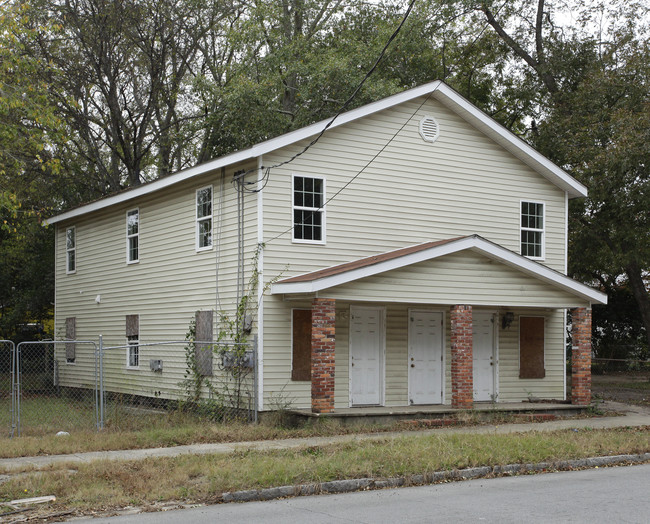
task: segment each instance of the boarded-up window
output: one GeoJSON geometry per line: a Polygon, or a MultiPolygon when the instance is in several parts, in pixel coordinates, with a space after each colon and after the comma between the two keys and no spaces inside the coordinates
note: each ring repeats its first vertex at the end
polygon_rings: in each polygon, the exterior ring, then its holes
{"type": "Polygon", "coordinates": [[[307,381],[311,380],[311,340],[312,314],[311,310],[304,310],[294,309],[292,320],[293,331],[292,366],[292,380],[297,381],[307,381]]]}
{"type": "MultiPolygon", "coordinates": [[[[65,336],[66,340],[75,340],[76,336],[76,317],[69,317],[65,319],[65,336]]],[[[66,343],[65,346],[66,361],[69,363],[75,362],[76,354],[76,343],[66,343]]]]}
{"type": "Polygon", "coordinates": [[[544,355],[544,332],[545,322],[543,317],[522,317],[520,319],[520,378],[545,378],[544,355]]]}
{"type": "Polygon", "coordinates": [[[210,376],[213,374],[212,359],[213,323],[213,311],[197,311],[195,317],[196,321],[195,328],[195,340],[199,342],[195,346],[195,353],[197,372],[203,376],[210,376]]]}

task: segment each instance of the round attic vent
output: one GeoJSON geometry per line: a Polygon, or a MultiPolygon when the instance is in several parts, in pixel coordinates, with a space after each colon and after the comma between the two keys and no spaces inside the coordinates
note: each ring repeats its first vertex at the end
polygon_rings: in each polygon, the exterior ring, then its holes
{"type": "Polygon", "coordinates": [[[433,143],[437,139],[439,135],[439,124],[433,116],[426,116],[421,119],[419,126],[419,130],[420,134],[425,141],[433,143]]]}

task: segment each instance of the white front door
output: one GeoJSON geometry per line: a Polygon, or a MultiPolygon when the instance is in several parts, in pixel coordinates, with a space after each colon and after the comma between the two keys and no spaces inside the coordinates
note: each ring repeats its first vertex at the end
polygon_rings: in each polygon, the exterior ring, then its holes
{"type": "Polygon", "coordinates": [[[410,404],[442,404],[443,380],[443,314],[438,312],[411,310],[409,314],[409,359],[408,363],[409,379],[409,397],[410,404]]]}
{"type": "Polygon", "coordinates": [[[384,346],[384,321],[382,308],[360,307],[351,307],[350,324],[350,392],[352,405],[380,405],[383,400],[384,346]]]}
{"type": "Polygon", "coordinates": [[[496,400],[495,381],[495,368],[496,364],[495,351],[495,314],[488,312],[479,312],[473,311],[473,375],[474,397],[474,401],[485,401],[496,400]]]}

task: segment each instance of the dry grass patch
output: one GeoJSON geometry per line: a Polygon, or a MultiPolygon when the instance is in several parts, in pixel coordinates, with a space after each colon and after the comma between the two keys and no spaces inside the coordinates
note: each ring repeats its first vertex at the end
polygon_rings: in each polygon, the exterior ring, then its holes
{"type": "Polygon", "coordinates": [[[170,500],[181,500],[191,502],[208,502],[216,500],[221,492],[350,478],[407,476],[420,473],[484,465],[543,462],[603,455],[650,452],[650,428],[626,429],[612,430],[589,430],[500,435],[421,435],[290,450],[263,452],[239,452],[232,455],[184,456],[173,458],[156,458],[133,462],[98,462],[86,465],[61,465],[45,473],[21,476],[0,486],[0,500],[55,494],[60,508],[96,509],[100,507],[116,507],[134,504],[141,505],[170,500]]]}

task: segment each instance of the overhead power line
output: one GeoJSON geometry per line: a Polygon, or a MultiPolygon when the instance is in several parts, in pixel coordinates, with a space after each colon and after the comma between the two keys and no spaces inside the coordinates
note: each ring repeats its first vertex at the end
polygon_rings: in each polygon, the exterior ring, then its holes
{"type": "Polygon", "coordinates": [[[337,112],[328,122],[317,136],[299,152],[290,158],[277,164],[268,167],[262,166],[258,168],[248,170],[234,177],[234,182],[243,190],[254,193],[263,190],[267,183],[270,175],[270,170],[289,164],[302,155],[318,142],[323,135],[333,124],[340,115],[346,111],[370,76],[375,71],[390,45],[398,35],[409,16],[417,0],[411,0],[407,9],[399,25],[391,35],[377,58],[362,80],[357,86],[350,97],[346,100],[337,112]],[[258,170],[263,170],[264,174],[262,178],[258,180],[247,182],[243,182],[243,178],[247,175],[258,170]],[[262,186],[255,189],[250,189],[245,186],[257,185],[261,182],[263,182],[262,186]]]}

